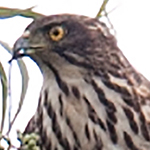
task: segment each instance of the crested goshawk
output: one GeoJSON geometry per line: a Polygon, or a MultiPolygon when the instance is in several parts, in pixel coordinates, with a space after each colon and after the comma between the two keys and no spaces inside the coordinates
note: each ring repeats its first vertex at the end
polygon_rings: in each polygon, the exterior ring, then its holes
{"type": "Polygon", "coordinates": [[[25,30],[23,34],[16,42],[14,46],[14,52],[13,59],[18,59],[19,57],[28,56],[37,63],[43,75],[43,84],[40,95],[38,109],[26,128],[24,134],[36,133],[39,137],[37,144],[41,150],[150,150],[150,82],[143,77],[140,73],[135,70],[122,53],[118,47],[115,37],[111,34],[105,24],[95,19],[78,15],[63,14],[44,17],[33,21],[25,30]]]}

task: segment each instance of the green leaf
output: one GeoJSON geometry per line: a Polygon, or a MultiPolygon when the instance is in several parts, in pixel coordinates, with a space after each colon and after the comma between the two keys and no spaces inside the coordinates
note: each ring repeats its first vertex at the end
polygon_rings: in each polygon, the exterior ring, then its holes
{"type": "MultiPolygon", "coordinates": [[[[17,63],[19,67],[22,78],[22,88],[19,104],[19,106],[14,118],[13,119],[11,123],[10,127],[7,134],[9,133],[14,122],[20,111],[21,110],[25,95],[26,95],[26,93],[28,85],[29,78],[27,69],[25,64],[22,59],[19,59],[18,58],[17,63]]],[[[2,41],[0,41],[0,44],[11,54],[12,54],[12,50],[8,44],[2,41]]]]}
{"type": "Polygon", "coordinates": [[[28,84],[29,78],[27,69],[25,64],[22,59],[18,59],[17,61],[22,77],[22,89],[20,98],[19,105],[18,109],[12,121],[9,129],[7,134],[10,132],[11,128],[17,117],[22,107],[23,102],[27,91],[28,84]]]}
{"type": "Polygon", "coordinates": [[[0,40],[0,45],[5,49],[12,55],[12,49],[7,43],[0,40]]]}
{"type": "Polygon", "coordinates": [[[35,7],[33,7],[26,9],[16,9],[12,8],[0,7],[0,19],[5,19],[16,16],[23,16],[23,17],[36,19],[37,18],[43,17],[45,15],[38,13],[34,12],[31,10],[35,7]]]}
{"type": "Polygon", "coordinates": [[[0,132],[2,132],[4,124],[5,118],[6,108],[7,104],[6,99],[7,101],[7,91],[8,93],[7,80],[6,75],[2,65],[0,61],[0,75],[2,86],[2,102],[3,100],[2,105],[2,117],[0,129],[0,132]]]}

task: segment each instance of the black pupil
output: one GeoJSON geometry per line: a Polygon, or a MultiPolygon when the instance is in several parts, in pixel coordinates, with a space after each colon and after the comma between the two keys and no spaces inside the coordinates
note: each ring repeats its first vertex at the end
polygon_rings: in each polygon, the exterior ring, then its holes
{"type": "Polygon", "coordinates": [[[59,30],[57,29],[56,28],[53,32],[54,37],[55,36],[58,36],[59,34],[59,30]]]}

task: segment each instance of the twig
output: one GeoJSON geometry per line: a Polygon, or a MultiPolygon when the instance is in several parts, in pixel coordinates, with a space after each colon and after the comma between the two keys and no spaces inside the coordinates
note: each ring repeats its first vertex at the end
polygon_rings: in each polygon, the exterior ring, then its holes
{"type": "Polygon", "coordinates": [[[110,25],[110,30],[111,28],[114,32],[114,33],[115,38],[117,33],[112,23],[111,22],[109,17],[108,16],[108,12],[107,14],[106,10],[104,10],[105,14],[106,17],[108,22],[110,25]]]}
{"type": "Polygon", "coordinates": [[[109,0],[104,0],[101,6],[99,11],[96,16],[96,18],[98,18],[102,16],[102,12],[104,11],[107,4],[109,0]]]}

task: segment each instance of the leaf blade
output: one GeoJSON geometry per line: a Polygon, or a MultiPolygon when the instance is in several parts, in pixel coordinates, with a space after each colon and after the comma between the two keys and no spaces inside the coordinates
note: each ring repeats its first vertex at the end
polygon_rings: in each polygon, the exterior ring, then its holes
{"type": "Polygon", "coordinates": [[[7,82],[7,78],[5,72],[1,63],[0,61],[0,73],[2,88],[2,102],[3,100],[2,105],[2,117],[0,129],[0,132],[2,132],[4,124],[6,111],[7,103],[7,95],[8,91],[7,82]]]}

